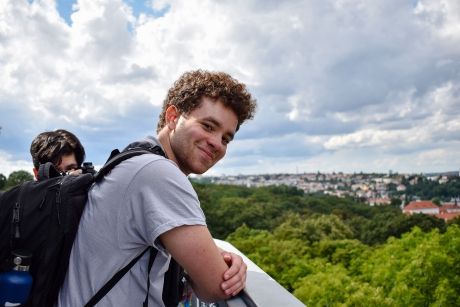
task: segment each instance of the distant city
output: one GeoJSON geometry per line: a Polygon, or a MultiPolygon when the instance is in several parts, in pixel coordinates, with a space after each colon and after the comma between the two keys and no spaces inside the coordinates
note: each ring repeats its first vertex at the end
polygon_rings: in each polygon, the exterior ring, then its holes
{"type": "Polygon", "coordinates": [[[396,198],[402,200],[402,206],[407,199],[405,193],[408,186],[417,184],[421,179],[425,179],[443,184],[460,177],[460,172],[456,171],[443,172],[439,173],[415,174],[400,174],[390,171],[386,174],[370,173],[360,173],[346,174],[341,172],[335,173],[323,173],[319,172],[313,173],[289,174],[234,175],[230,176],[199,176],[194,178],[198,181],[219,184],[239,185],[249,187],[258,187],[276,185],[280,185],[293,186],[304,191],[306,193],[319,193],[341,197],[349,197],[358,198],[372,206],[390,204],[392,199],[396,198]]]}

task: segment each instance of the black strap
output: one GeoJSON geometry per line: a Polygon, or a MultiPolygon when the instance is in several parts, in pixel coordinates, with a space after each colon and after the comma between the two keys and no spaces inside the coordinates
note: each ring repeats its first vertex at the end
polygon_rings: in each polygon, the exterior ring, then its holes
{"type": "Polygon", "coordinates": [[[38,171],[37,178],[38,181],[56,177],[61,175],[60,173],[51,162],[47,162],[44,164],[40,164],[39,167],[38,171]]]}
{"type": "Polygon", "coordinates": [[[88,307],[96,305],[119,281],[134,265],[149,249],[150,251],[150,247],[147,247],[141,254],[137,256],[128,264],[123,268],[116,273],[85,305],[85,307],[88,307]]]}
{"type": "Polygon", "coordinates": [[[149,143],[148,142],[146,146],[144,143],[139,142],[137,143],[132,143],[137,147],[129,147],[125,148],[121,153],[117,149],[112,152],[108,160],[100,170],[96,173],[95,177],[95,181],[98,182],[106,175],[117,165],[123,161],[135,156],[143,154],[150,153],[156,154],[165,157],[164,153],[160,146],[149,143]]]}
{"type": "MultiPolygon", "coordinates": [[[[165,157],[165,154],[160,146],[147,142],[137,142],[129,145],[121,152],[117,149],[113,150],[104,166],[97,172],[94,178],[96,182],[100,180],[112,170],[117,165],[123,161],[135,156],[150,153],[156,154],[165,157]]],[[[135,258],[126,266],[119,271],[95,294],[85,306],[88,307],[96,305],[115,285],[149,249],[150,250],[150,254],[148,266],[147,281],[147,289],[146,298],[144,302],[144,306],[148,307],[148,297],[150,285],[150,272],[157,253],[156,249],[152,247],[148,247],[139,255],[135,258]]]]}
{"type": "Polygon", "coordinates": [[[164,157],[166,157],[165,153],[164,152],[161,148],[161,147],[150,142],[146,141],[137,141],[139,142],[134,142],[129,144],[128,146],[123,149],[123,151],[127,151],[135,149],[141,148],[150,152],[154,154],[160,155],[164,157]]]}
{"type": "Polygon", "coordinates": [[[148,307],[148,300],[150,284],[150,272],[152,268],[154,260],[156,257],[157,253],[157,249],[153,248],[155,247],[150,247],[150,254],[148,266],[147,277],[147,287],[146,296],[145,300],[143,304],[143,307],[148,307]]]}

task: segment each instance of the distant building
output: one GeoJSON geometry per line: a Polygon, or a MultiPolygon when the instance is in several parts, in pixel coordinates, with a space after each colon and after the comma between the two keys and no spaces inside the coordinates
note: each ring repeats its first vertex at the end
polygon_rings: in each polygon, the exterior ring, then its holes
{"type": "Polygon", "coordinates": [[[442,176],[438,181],[439,184],[444,184],[448,182],[449,180],[447,176],[442,176]]]}
{"type": "Polygon", "coordinates": [[[443,203],[441,207],[440,208],[440,212],[443,213],[460,213],[460,207],[458,204],[452,203],[443,203]]]}
{"type": "Polygon", "coordinates": [[[430,201],[426,201],[416,200],[418,201],[413,201],[403,208],[403,213],[411,215],[411,214],[420,213],[436,216],[437,218],[442,219],[446,222],[460,216],[460,206],[454,203],[446,203],[440,206],[437,205],[430,201]]]}
{"type": "Polygon", "coordinates": [[[410,215],[418,213],[433,215],[436,215],[440,213],[440,208],[435,204],[431,201],[423,201],[419,200],[421,201],[413,201],[411,202],[403,208],[403,213],[406,214],[410,215]]]}
{"type": "Polygon", "coordinates": [[[391,199],[389,198],[369,198],[367,202],[370,206],[374,206],[387,205],[391,204],[391,199]]]}
{"type": "Polygon", "coordinates": [[[354,184],[351,186],[351,190],[354,191],[360,190],[363,191],[368,191],[369,189],[368,185],[367,185],[363,183],[358,183],[360,184],[354,184]]]}
{"type": "Polygon", "coordinates": [[[436,217],[437,217],[444,220],[446,222],[460,216],[460,212],[447,213],[447,212],[445,213],[441,213],[436,215],[436,217]]]}

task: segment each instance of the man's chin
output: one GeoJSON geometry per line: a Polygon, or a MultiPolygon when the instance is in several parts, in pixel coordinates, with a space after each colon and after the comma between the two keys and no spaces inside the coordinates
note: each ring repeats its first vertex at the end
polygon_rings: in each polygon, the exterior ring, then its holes
{"type": "Polygon", "coordinates": [[[197,166],[192,172],[193,173],[199,175],[200,175],[204,173],[209,170],[212,166],[214,166],[215,163],[214,163],[210,165],[205,165],[205,164],[197,166]]]}
{"type": "Polygon", "coordinates": [[[206,171],[210,169],[210,167],[206,168],[202,168],[198,169],[192,173],[195,173],[193,174],[201,175],[206,172],[206,171]]]}

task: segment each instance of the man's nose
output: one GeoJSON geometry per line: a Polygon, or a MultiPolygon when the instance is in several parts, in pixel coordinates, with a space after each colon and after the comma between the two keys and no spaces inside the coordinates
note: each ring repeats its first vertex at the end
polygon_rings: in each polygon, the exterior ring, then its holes
{"type": "Polygon", "coordinates": [[[222,137],[221,135],[216,133],[217,134],[213,134],[209,139],[208,142],[213,149],[214,153],[218,154],[218,155],[225,151],[225,147],[222,142],[222,137]]]}

